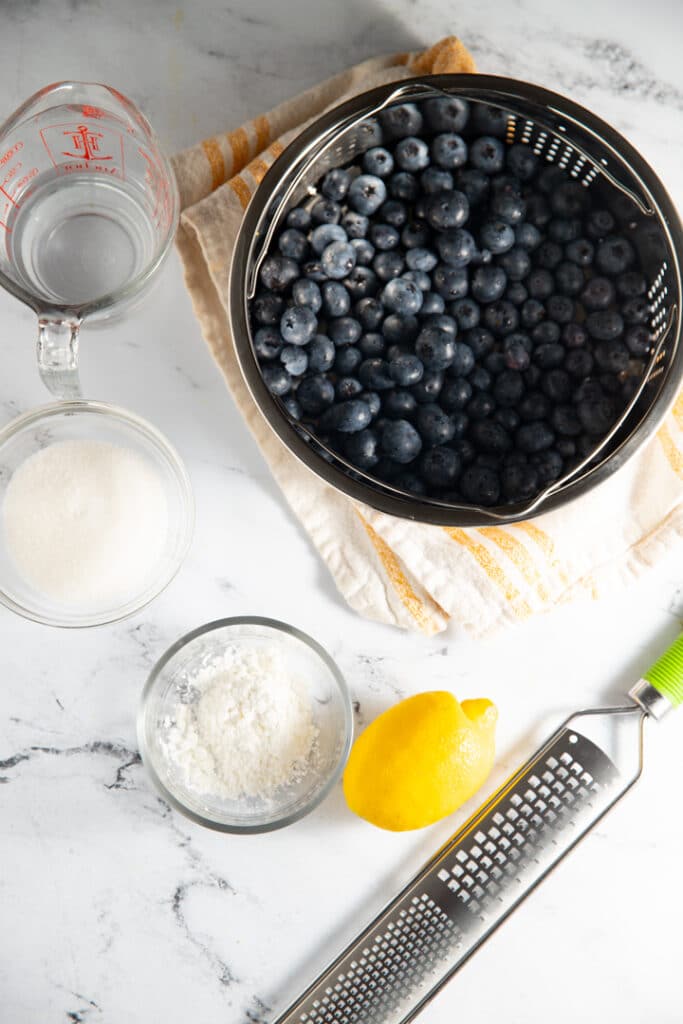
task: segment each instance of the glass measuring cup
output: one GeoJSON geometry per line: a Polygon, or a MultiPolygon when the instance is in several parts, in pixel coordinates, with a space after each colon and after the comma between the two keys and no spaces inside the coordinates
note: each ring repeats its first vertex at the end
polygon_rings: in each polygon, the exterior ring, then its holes
{"type": "Polygon", "coordinates": [[[40,375],[50,391],[60,399],[79,398],[78,355],[79,330],[84,318],[103,318],[119,311],[146,287],[168,253],[177,226],[179,202],[175,177],[147,120],[129,99],[113,88],[97,83],[61,82],[40,89],[0,126],[0,285],[37,312],[39,326],[37,351],[40,375]]]}

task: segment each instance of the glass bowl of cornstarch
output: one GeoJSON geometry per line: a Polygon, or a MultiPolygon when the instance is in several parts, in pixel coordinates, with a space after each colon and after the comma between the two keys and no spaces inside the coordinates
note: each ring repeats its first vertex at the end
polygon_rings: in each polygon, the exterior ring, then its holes
{"type": "Polygon", "coordinates": [[[92,401],[72,401],[47,405],[17,418],[0,431],[0,601],[15,612],[40,623],[65,627],[86,627],[112,622],[134,613],[158,595],[175,576],[189,550],[194,526],[194,502],[189,477],[176,451],[152,425],[124,409],[92,401]]]}
{"type": "Polygon", "coordinates": [[[322,801],[340,778],[350,750],[353,727],[351,703],[346,684],[336,664],[317,642],[297,629],[272,619],[241,617],[209,623],[184,636],[167,651],[152,670],[142,695],[138,716],[138,740],[143,762],[162,797],[187,817],[202,825],[222,832],[252,834],[281,828],[303,817],[322,801]]]}

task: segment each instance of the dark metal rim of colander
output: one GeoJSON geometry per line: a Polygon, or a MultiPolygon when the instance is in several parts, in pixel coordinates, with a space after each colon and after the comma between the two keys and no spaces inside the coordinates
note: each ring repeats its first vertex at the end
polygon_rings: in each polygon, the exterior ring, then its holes
{"type": "Polygon", "coordinates": [[[506,77],[468,74],[421,77],[395,82],[365,92],[323,114],[291,142],[267,172],[249,204],[235,244],[229,283],[229,318],[240,369],[252,397],[272,430],[304,465],[337,490],[380,511],[427,524],[455,527],[481,526],[521,521],[567,504],[602,483],[627,462],[653,434],[671,406],[683,378],[683,352],[680,308],[683,294],[680,257],[683,252],[683,229],[673,203],[654,171],[627,140],[600,118],[571,100],[539,86],[506,77]],[[635,410],[624,418],[609,450],[557,488],[550,488],[531,503],[492,508],[450,504],[400,491],[363,473],[311,437],[306,438],[264,384],[252,342],[248,306],[254,290],[257,269],[264,257],[287,200],[310,166],[353,126],[391,104],[445,93],[505,108],[567,141],[599,173],[625,192],[624,174],[639,186],[635,195],[654,217],[666,244],[669,280],[673,285],[666,334],[668,361],[658,390],[645,414],[635,410]],[[573,131],[588,137],[601,154],[600,162],[574,139],[573,131]]]}

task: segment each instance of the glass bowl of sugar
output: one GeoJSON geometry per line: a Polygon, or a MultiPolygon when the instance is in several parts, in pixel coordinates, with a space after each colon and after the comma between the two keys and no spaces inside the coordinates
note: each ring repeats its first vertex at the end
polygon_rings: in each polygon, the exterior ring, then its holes
{"type": "Polygon", "coordinates": [[[58,402],[22,415],[0,431],[0,601],[15,612],[40,623],[64,627],[84,627],[114,622],[139,610],[161,592],[175,576],[190,547],[194,524],[194,502],[188,475],[177,453],[153,426],[126,410],[93,401],[58,402]]]}
{"type": "Polygon", "coordinates": [[[278,829],[297,821],[319,804],[340,779],[351,747],[354,720],[347,686],[336,664],[315,640],[293,627],[269,618],[229,618],[204,625],[176,641],[152,670],[141,697],[137,723],[139,748],[147,770],[163,799],[197,824],[222,832],[252,834],[278,829]]]}

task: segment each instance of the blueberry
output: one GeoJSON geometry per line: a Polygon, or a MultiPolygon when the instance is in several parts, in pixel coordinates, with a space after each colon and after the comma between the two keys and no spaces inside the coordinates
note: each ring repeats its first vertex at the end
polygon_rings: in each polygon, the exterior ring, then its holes
{"type": "Polygon", "coordinates": [[[465,331],[477,326],[480,321],[481,311],[477,302],[470,298],[463,298],[452,303],[449,308],[450,313],[455,319],[459,329],[465,331]]]}
{"type": "Polygon", "coordinates": [[[335,223],[336,224],[322,224],[313,229],[310,236],[311,245],[316,254],[320,256],[327,247],[334,242],[347,242],[347,232],[343,226],[335,223]]]}
{"type": "Polygon", "coordinates": [[[482,326],[478,326],[466,332],[463,338],[463,340],[471,349],[476,359],[481,359],[493,349],[495,342],[493,334],[486,328],[482,326]]]}
{"type": "Polygon", "coordinates": [[[322,181],[321,188],[321,193],[328,198],[339,202],[344,199],[348,190],[351,180],[351,176],[348,170],[341,168],[334,168],[327,172],[322,181]]]}
{"type": "Polygon", "coordinates": [[[371,391],[364,391],[359,396],[369,407],[373,418],[379,414],[381,407],[381,399],[378,393],[371,391]]]}
{"type": "Polygon", "coordinates": [[[562,294],[554,294],[548,298],[546,305],[546,309],[548,317],[558,324],[567,324],[573,320],[575,311],[574,303],[569,296],[562,294]]]}
{"type": "Polygon", "coordinates": [[[287,371],[292,377],[301,376],[308,370],[308,357],[306,351],[298,346],[290,345],[282,348],[280,355],[280,360],[287,371]]]}
{"type": "Polygon", "coordinates": [[[313,339],[307,346],[308,362],[309,370],[316,374],[325,372],[331,368],[334,362],[336,352],[334,344],[327,336],[318,334],[313,339]]]}
{"type": "Polygon", "coordinates": [[[447,314],[443,313],[425,317],[423,321],[423,326],[435,327],[446,331],[454,340],[457,334],[457,324],[454,318],[447,314]]]}
{"type": "Polygon", "coordinates": [[[322,282],[328,279],[319,261],[320,260],[308,260],[302,267],[302,272],[305,277],[316,282],[322,282]]]}
{"type": "Polygon", "coordinates": [[[577,437],[582,431],[583,427],[574,406],[567,404],[558,404],[553,410],[551,416],[551,423],[554,430],[559,434],[566,437],[577,437]]]}
{"type": "Polygon", "coordinates": [[[252,309],[255,320],[262,325],[273,325],[279,323],[280,318],[284,307],[284,302],[282,298],[274,293],[270,292],[264,292],[255,297],[252,309]]]}
{"type": "Polygon", "coordinates": [[[299,276],[299,266],[293,259],[280,255],[267,256],[260,267],[260,279],[266,288],[274,292],[284,292],[299,276]]]}
{"type": "Polygon", "coordinates": [[[431,157],[435,164],[447,170],[454,170],[463,166],[467,161],[468,152],[466,143],[460,135],[452,132],[437,134],[433,139],[430,148],[431,157]]]}
{"type": "Polygon", "coordinates": [[[573,461],[576,454],[576,443],[572,438],[563,436],[558,438],[555,446],[557,450],[565,460],[573,461]]]}
{"type": "Polygon", "coordinates": [[[341,317],[346,315],[349,311],[351,307],[351,299],[347,290],[341,282],[337,281],[329,281],[322,284],[321,292],[322,304],[322,309],[326,317],[341,317]]]}
{"type": "Polygon", "coordinates": [[[342,346],[354,344],[358,341],[362,333],[362,328],[359,322],[355,318],[347,316],[335,318],[330,320],[328,324],[328,334],[336,346],[342,346]]]}
{"type": "Polygon", "coordinates": [[[311,280],[304,278],[300,278],[292,285],[292,298],[295,305],[300,306],[306,306],[316,313],[320,311],[322,304],[322,297],[320,289],[317,283],[311,280]]]}
{"type": "Polygon", "coordinates": [[[631,325],[625,330],[624,340],[628,350],[632,355],[641,358],[647,356],[650,352],[652,341],[652,334],[646,325],[631,325]]]}
{"type": "Polygon", "coordinates": [[[449,228],[457,228],[463,226],[469,216],[469,205],[466,195],[457,190],[439,192],[425,198],[425,218],[430,226],[436,230],[445,230],[449,228]]]}
{"type": "Polygon", "coordinates": [[[354,307],[354,315],[365,331],[370,332],[377,330],[381,324],[384,317],[384,308],[379,299],[372,297],[366,297],[359,300],[354,307]]]}
{"type": "Polygon", "coordinates": [[[392,173],[394,166],[394,159],[390,152],[384,147],[373,147],[365,152],[363,156],[363,168],[366,173],[378,177],[383,178],[387,177],[392,173]]]}
{"type": "Polygon", "coordinates": [[[554,403],[561,403],[569,400],[574,386],[568,373],[562,369],[552,369],[545,374],[542,380],[541,385],[543,393],[554,403]]]}
{"type": "Polygon", "coordinates": [[[419,406],[416,417],[417,428],[424,444],[434,446],[446,443],[454,437],[455,431],[454,424],[448,413],[435,403],[427,403],[419,406]]]}
{"type": "Polygon", "coordinates": [[[472,398],[467,406],[467,414],[473,420],[485,419],[491,415],[495,408],[495,400],[490,393],[479,391],[472,398]]]}
{"type": "Polygon", "coordinates": [[[365,357],[375,357],[384,355],[386,347],[384,336],[377,332],[368,332],[362,336],[358,344],[358,348],[365,357]]]}
{"type": "Polygon", "coordinates": [[[416,284],[404,277],[397,277],[387,283],[381,293],[380,298],[386,309],[403,316],[415,315],[419,311],[422,305],[422,292],[416,284]]]}
{"type": "Polygon", "coordinates": [[[537,345],[533,352],[533,362],[542,370],[549,370],[557,368],[561,366],[565,359],[565,351],[562,345],[558,343],[549,342],[537,345]]]}
{"type": "Polygon", "coordinates": [[[404,419],[412,417],[416,412],[418,405],[416,398],[410,391],[400,389],[396,389],[385,392],[382,407],[383,411],[388,417],[396,419],[404,419]]]}
{"type": "Polygon", "coordinates": [[[422,442],[420,436],[414,427],[406,420],[398,419],[387,423],[382,431],[380,441],[382,450],[388,457],[401,464],[407,464],[411,462],[419,455],[422,448],[422,442]]]}
{"type": "Polygon", "coordinates": [[[561,328],[556,322],[549,320],[544,320],[531,330],[531,338],[536,345],[556,344],[560,340],[561,334],[561,328]]]}
{"type": "Polygon", "coordinates": [[[278,356],[282,348],[282,339],[279,330],[271,326],[265,326],[258,329],[254,335],[254,349],[259,359],[264,360],[272,359],[278,356]]]}
{"type": "Polygon", "coordinates": [[[617,374],[622,372],[627,369],[630,359],[629,350],[624,343],[616,339],[602,341],[595,347],[595,360],[600,369],[610,374],[617,374]]]}
{"type": "Polygon", "coordinates": [[[270,364],[263,367],[262,372],[263,380],[271,394],[278,396],[284,395],[291,390],[292,382],[291,376],[282,365],[270,364]]]}
{"type": "Polygon", "coordinates": [[[611,396],[616,396],[621,394],[622,388],[622,383],[618,376],[609,371],[599,374],[597,379],[605,393],[611,396]]]}
{"type": "Polygon", "coordinates": [[[408,353],[401,353],[389,362],[389,373],[391,377],[396,383],[402,387],[407,387],[420,381],[424,373],[424,366],[420,359],[415,355],[408,353]]]}
{"type": "Polygon", "coordinates": [[[491,374],[482,366],[477,366],[469,375],[468,381],[475,390],[489,392],[492,382],[491,374]]]}
{"type": "MultiPolygon", "coordinates": [[[[476,452],[472,443],[469,439],[459,436],[451,444],[452,449],[457,453],[463,466],[468,465],[473,462],[476,456],[476,452]]],[[[465,423],[465,430],[468,424],[465,423]]]]}
{"type": "Polygon", "coordinates": [[[290,417],[290,418],[298,421],[302,418],[303,412],[299,402],[293,394],[288,394],[282,398],[282,404],[290,417]]]}
{"type": "Polygon", "coordinates": [[[380,208],[378,212],[378,218],[383,222],[395,228],[401,228],[407,223],[408,217],[408,210],[405,204],[399,200],[393,199],[387,199],[380,208]]]}
{"type": "Polygon", "coordinates": [[[427,370],[442,370],[448,367],[453,361],[455,353],[455,342],[450,334],[442,328],[434,326],[427,326],[421,330],[415,343],[415,352],[427,370]]]}
{"type": "Polygon", "coordinates": [[[448,411],[460,410],[464,409],[472,397],[473,391],[472,386],[463,378],[459,377],[446,381],[442,389],[439,398],[441,406],[448,411]]]}
{"type": "Polygon", "coordinates": [[[378,254],[373,261],[373,269],[378,278],[382,281],[388,281],[401,275],[405,268],[404,258],[398,251],[386,251],[378,254]]]}
{"type": "Polygon", "coordinates": [[[306,345],[316,333],[318,321],[313,311],[306,306],[292,306],[285,310],[280,321],[280,333],[285,342],[291,345],[306,345]]]}
{"type": "MultiPolygon", "coordinates": [[[[513,282],[521,282],[526,277],[530,270],[531,266],[531,260],[527,251],[521,247],[515,246],[500,256],[497,261],[498,265],[504,270],[509,280],[513,282]]],[[[525,297],[527,293],[525,288],[525,297]]]]}
{"type": "Polygon", "coordinates": [[[527,181],[533,178],[538,166],[538,158],[534,153],[530,146],[523,143],[516,143],[508,148],[506,158],[507,166],[511,173],[523,181],[527,181]]]}
{"type": "Polygon", "coordinates": [[[493,454],[502,454],[512,448],[512,441],[506,430],[494,420],[478,420],[471,425],[470,436],[478,450],[493,454]]]}
{"type": "Polygon", "coordinates": [[[335,397],[334,386],[324,375],[307,376],[299,385],[296,394],[303,410],[312,415],[317,415],[333,403],[335,397]]]}
{"type": "Polygon", "coordinates": [[[507,301],[512,302],[513,305],[522,307],[528,298],[528,292],[522,281],[513,281],[508,286],[504,296],[507,301]]]}
{"type": "MultiPolygon", "coordinates": [[[[366,266],[358,266],[358,264],[344,280],[344,285],[354,300],[375,294],[379,287],[378,275],[376,270],[366,266]]],[[[387,257],[397,255],[393,253],[380,254],[387,257]]],[[[372,264],[374,268],[377,260],[382,257],[376,257],[372,264]]]]}
{"type": "MultiPolygon", "coordinates": [[[[363,239],[367,235],[369,228],[369,218],[353,210],[348,210],[343,214],[340,226],[343,228],[350,240],[357,239],[363,239]]],[[[334,239],[338,241],[344,239],[334,239]]]]}
{"type": "MultiPolygon", "coordinates": [[[[359,397],[363,389],[361,384],[355,377],[347,376],[340,376],[335,385],[335,395],[337,402],[344,402],[359,397]]],[[[344,351],[355,353],[355,350],[352,349],[344,351]]],[[[336,372],[341,372],[335,365],[336,372]]]]}
{"type": "Polygon", "coordinates": [[[594,240],[600,240],[611,234],[615,226],[615,220],[612,214],[608,210],[593,209],[588,215],[586,223],[586,231],[590,238],[594,240]]]}
{"type": "Polygon", "coordinates": [[[499,406],[504,407],[515,407],[520,400],[525,390],[521,373],[513,369],[508,369],[499,374],[493,387],[493,394],[499,406]]]}
{"type": "Polygon", "coordinates": [[[343,376],[349,376],[353,374],[363,360],[363,355],[356,346],[350,345],[335,350],[334,371],[337,374],[343,376]]]}
{"type": "Polygon", "coordinates": [[[540,324],[545,316],[545,308],[543,304],[536,299],[530,298],[525,301],[520,312],[520,321],[525,328],[532,328],[540,324]]]}
{"type": "Polygon", "coordinates": [[[376,432],[371,429],[365,428],[349,436],[344,445],[344,451],[348,459],[355,465],[362,469],[372,469],[379,460],[379,441],[376,432]]]}
{"type": "Polygon", "coordinates": [[[517,406],[517,410],[522,420],[529,422],[544,420],[550,415],[552,407],[550,402],[546,396],[540,392],[534,391],[529,391],[523,397],[517,406]]]}
{"type": "Polygon", "coordinates": [[[412,316],[405,316],[398,314],[391,314],[385,318],[382,327],[382,332],[385,342],[392,345],[407,345],[414,341],[420,330],[420,325],[416,317],[412,316]]]}
{"type": "Polygon", "coordinates": [[[414,201],[419,196],[419,185],[417,179],[410,172],[400,171],[391,175],[388,181],[388,187],[390,195],[397,199],[407,201],[414,201]]]}
{"type": "Polygon", "coordinates": [[[369,426],[372,418],[368,404],[360,400],[341,401],[333,405],[323,413],[320,419],[320,427],[324,430],[333,430],[344,433],[354,433],[362,430],[369,426]]]}
{"type": "Polygon", "coordinates": [[[378,251],[386,251],[397,248],[400,242],[400,235],[397,229],[390,225],[383,223],[376,223],[371,225],[370,230],[370,241],[378,251]]]}
{"type": "Polygon", "coordinates": [[[650,305],[645,297],[634,297],[625,301],[621,307],[621,313],[626,324],[644,324],[648,322],[652,311],[650,305]]]}
{"type": "Polygon", "coordinates": [[[476,252],[476,245],[474,239],[468,230],[460,228],[443,232],[437,236],[436,245],[441,260],[447,265],[459,268],[466,266],[472,259],[476,252]]]}
{"type": "Polygon", "coordinates": [[[461,465],[459,457],[452,448],[441,445],[437,446],[421,455],[419,468],[421,476],[430,485],[437,488],[446,488],[452,486],[459,476],[461,465]]]}
{"type": "Polygon", "coordinates": [[[471,287],[473,297],[477,302],[490,303],[499,300],[504,293],[507,283],[507,276],[502,268],[493,266],[481,266],[476,269],[472,278],[471,287]]]}
{"type": "Polygon", "coordinates": [[[419,404],[434,402],[438,397],[443,387],[444,381],[444,375],[443,371],[437,370],[430,370],[424,374],[422,380],[417,384],[412,386],[411,392],[419,404]]]}
{"type": "Polygon", "coordinates": [[[473,119],[476,130],[483,134],[505,138],[507,133],[507,129],[509,117],[507,112],[499,108],[482,103],[478,103],[473,109],[473,119]]]}
{"type": "Polygon", "coordinates": [[[454,180],[452,174],[448,171],[434,165],[431,165],[424,170],[420,176],[420,183],[422,194],[429,195],[454,189],[454,180]]]}
{"type": "Polygon", "coordinates": [[[542,236],[538,228],[529,222],[524,222],[516,225],[514,230],[515,238],[515,244],[529,251],[533,251],[541,244],[542,236]]]}
{"type": "Polygon", "coordinates": [[[552,270],[562,261],[563,255],[563,250],[561,246],[555,242],[551,241],[544,241],[537,250],[535,260],[538,266],[548,270],[552,270]]]}
{"type": "Polygon", "coordinates": [[[371,358],[362,361],[358,369],[358,379],[365,388],[376,391],[381,391],[390,389],[394,387],[394,380],[389,371],[389,364],[384,360],[380,358],[371,358]]]}
{"type": "Polygon", "coordinates": [[[360,214],[371,215],[380,207],[387,197],[387,190],[383,180],[376,175],[362,174],[354,179],[349,187],[348,198],[349,205],[360,214]]]}
{"type": "Polygon", "coordinates": [[[430,239],[430,232],[425,224],[418,222],[408,222],[401,233],[401,241],[403,246],[408,250],[415,248],[425,249],[430,239]]]}
{"type": "Polygon", "coordinates": [[[616,311],[608,310],[589,313],[586,322],[586,328],[590,336],[597,341],[607,341],[612,340],[618,337],[623,333],[624,327],[624,323],[622,318],[616,311]]]}
{"type": "Polygon", "coordinates": [[[480,242],[482,247],[494,254],[498,254],[506,252],[514,246],[515,240],[515,235],[513,227],[501,219],[486,221],[482,226],[479,233],[480,242]]]}
{"type": "Polygon", "coordinates": [[[356,251],[348,242],[336,241],[326,246],[321,255],[320,262],[325,273],[330,278],[339,280],[346,277],[353,269],[356,263],[356,251]]]}
{"type": "Polygon", "coordinates": [[[473,351],[468,345],[461,342],[455,342],[453,346],[452,357],[449,368],[450,374],[456,377],[465,377],[473,370],[475,363],[475,359],[473,351]]]}
{"type": "Polygon", "coordinates": [[[598,245],[595,260],[598,269],[605,274],[616,275],[621,275],[631,266],[635,259],[635,254],[631,243],[625,238],[617,236],[610,236],[598,245]]]}
{"type": "Polygon", "coordinates": [[[589,202],[588,190],[577,181],[565,181],[552,191],[550,197],[551,208],[558,217],[571,218],[579,217],[585,210],[589,202]]]}
{"type": "Polygon", "coordinates": [[[409,469],[398,474],[393,481],[394,486],[409,493],[421,496],[427,494],[427,489],[422,479],[409,469]]]}
{"type": "Polygon", "coordinates": [[[394,157],[397,164],[401,169],[413,173],[422,170],[429,165],[429,148],[423,140],[412,136],[406,136],[397,143],[394,149],[394,157]]]}
{"type": "Polygon", "coordinates": [[[341,216],[341,208],[339,204],[333,200],[325,198],[320,198],[315,203],[311,209],[311,214],[312,220],[318,224],[327,223],[325,224],[338,223],[341,216]]]}
{"type": "Polygon", "coordinates": [[[433,289],[447,301],[452,301],[464,297],[468,290],[468,275],[465,268],[450,267],[444,264],[439,264],[433,272],[432,279],[433,289]]]}
{"type": "Polygon", "coordinates": [[[575,296],[583,289],[585,281],[583,272],[580,267],[574,263],[567,261],[562,261],[555,270],[555,280],[559,291],[565,295],[570,296],[575,296]]]}
{"type": "Polygon", "coordinates": [[[552,218],[547,226],[547,233],[550,240],[563,246],[566,244],[579,239],[582,231],[582,221],[578,218],[568,219],[552,218]]]}
{"type": "Polygon", "coordinates": [[[501,140],[489,135],[485,135],[476,139],[470,146],[469,153],[471,166],[489,175],[495,174],[503,170],[505,159],[505,150],[501,140]]]}
{"type": "Polygon", "coordinates": [[[551,447],[554,443],[555,437],[554,431],[544,422],[540,421],[536,421],[523,424],[518,429],[515,436],[515,442],[519,450],[528,453],[534,453],[539,452],[551,447]]]}
{"type": "Polygon", "coordinates": [[[531,270],[526,282],[529,294],[532,298],[541,300],[546,299],[554,292],[554,280],[550,272],[542,268],[531,270]]]}
{"type": "Polygon", "coordinates": [[[523,198],[517,195],[513,192],[509,192],[501,189],[497,189],[490,204],[490,211],[496,219],[500,220],[513,226],[523,222],[526,212],[526,204],[523,198]]]}
{"type": "Polygon", "coordinates": [[[483,321],[486,327],[496,335],[504,335],[513,331],[517,328],[519,321],[519,316],[516,308],[509,302],[505,300],[498,300],[486,306],[483,312],[483,321]]]}
{"type": "Polygon", "coordinates": [[[581,301],[587,310],[603,310],[608,308],[614,300],[615,296],[615,288],[613,284],[608,278],[597,276],[587,281],[585,286],[580,295],[581,301]]]}
{"type": "Polygon", "coordinates": [[[527,196],[527,210],[526,219],[530,224],[538,229],[544,229],[547,225],[550,219],[550,210],[547,202],[544,196],[537,193],[527,196]]]}
{"type": "Polygon", "coordinates": [[[592,353],[585,348],[578,348],[570,351],[567,355],[564,361],[564,369],[572,376],[579,379],[584,379],[592,372],[594,361],[592,353]]]}
{"type": "Polygon", "coordinates": [[[414,103],[404,103],[388,107],[381,111],[379,115],[379,121],[383,130],[391,137],[396,138],[419,134],[422,128],[423,120],[421,112],[414,103]]]}
{"type": "Polygon", "coordinates": [[[288,212],[286,219],[287,226],[304,231],[309,230],[311,223],[311,216],[309,210],[303,207],[295,207],[288,212]]]}
{"type": "Polygon", "coordinates": [[[457,177],[457,188],[466,195],[470,206],[475,206],[483,203],[489,193],[490,185],[490,181],[488,177],[483,171],[472,168],[466,168],[459,173],[457,177]]]}
{"type": "Polygon", "coordinates": [[[585,238],[579,238],[569,242],[565,248],[565,258],[580,267],[588,267],[593,263],[595,252],[594,246],[592,242],[585,238]]]}
{"type": "Polygon", "coordinates": [[[500,495],[500,479],[498,474],[494,469],[483,466],[474,465],[466,468],[460,478],[460,488],[465,499],[473,504],[481,506],[493,506],[498,502],[500,495]]]}
{"type": "Polygon", "coordinates": [[[531,498],[537,493],[539,484],[537,472],[534,468],[526,463],[516,462],[509,465],[504,466],[501,476],[502,490],[505,497],[511,502],[516,502],[531,498]]]}
{"type": "Polygon", "coordinates": [[[455,96],[444,96],[425,100],[421,107],[426,118],[429,128],[436,132],[444,131],[459,132],[466,126],[469,114],[469,106],[467,101],[455,96]]]}
{"type": "Polygon", "coordinates": [[[350,243],[354,250],[356,255],[356,264],[362,266],[370,266],[376,254],[375,248],[369,240],[364,238],[351,238],[350,243]]]}
{"type": "Polygon", "coordinates": [[[422,316],[443,314],[445,311],[445,301],[442,296],[434,292],[428,291],[423,294],[423,303],[419,314],[422,316]]]}
{"type": "Polygon", "coordinates": [[[278,247],[282,255],[298,262],[303,261],[306,257],[308,250],[308,242],[305,234],[297,229],[293,228],[288,228],[280,234],[278,241],[278,247]]]}
{"type": "Polygon", "coordinates": [[[623,274],[617,279],[616,284],[617,291],[619,295],[628,299],[638,297],[647,293],[647,281],[643,274],[638,271],[628,271],[623,274]]]}
{"type": "Polygon", "coordinates": [[[510,407],[498,407],[493,415],[494,421],[500,424],[505,429],[508,434],[514,433],[521,421],[517,411],[510,407]]]}
{"type": "Polygon", "coordinates": [[[616,407],[613,399],[600,390],[599,396],[593,396],[579,400],[576,407],[579,418],[584,429],[591,437],[603,437],[609,430],[616,419],[616,407]]]}
{"type": "Polygon", "coordinates": [[[485,359],[483,364],[486,371],[493,376],[496,376],[503,372],[506,368],[505,355],[500,351],[495,351],[488,354],[485,359]]]}
{"type": "Polygon", "coordinates": [[[425,292],[429,290],[431,286],[431,280],[428,274],[424,271],[408,270],[403,274],[403,279],[414,284],[423,292],[425,292]]]}
{"type": "Polygon", "coordinates": [[[539,484],[544,485],[550,483],[558,479],[562,474],[564,467],[564,461],[561,455],[555,448],[551,448],[544,451],[533,454],[530,460],[538,475],[539,484]]]}

